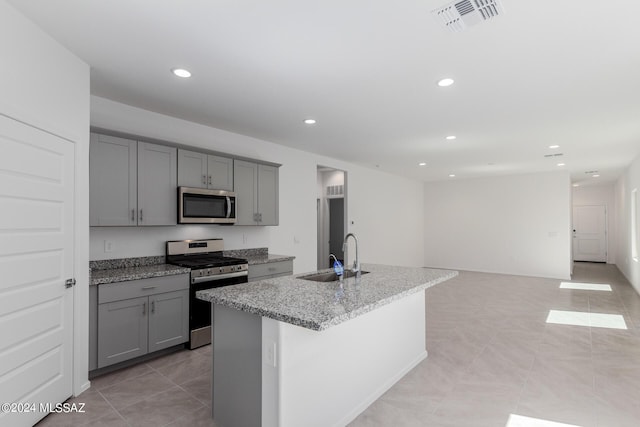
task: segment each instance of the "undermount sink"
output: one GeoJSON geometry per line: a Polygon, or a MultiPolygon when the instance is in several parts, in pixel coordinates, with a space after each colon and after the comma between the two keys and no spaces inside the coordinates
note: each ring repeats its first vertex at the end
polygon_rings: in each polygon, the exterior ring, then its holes
{"type": "MultiPolygon", "coordinates": [[[[298,277],[301,279],[319,282],[329,282],[338,281],[339,279],[335,272],[325,272],[321,273],[316,273],[305,276],[298,277]]],[[[355,273],[350,270],[346,270],[343,275],[344,278],[354,277],[356,273],[355,273]]],[[[361,274],[368,274],[368,271],[361,271],[361,274]]]]}

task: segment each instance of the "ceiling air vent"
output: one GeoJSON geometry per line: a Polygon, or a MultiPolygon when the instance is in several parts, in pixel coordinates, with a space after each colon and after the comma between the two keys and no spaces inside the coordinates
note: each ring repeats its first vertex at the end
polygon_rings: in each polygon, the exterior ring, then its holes
{"type": "Polygon", "coordinates": [[[543,156],[546,158],[559,157],[563,156],[563,153],[555,153],[553,154],[547,154],[543,156]]]}
{"type": "Polygon", "coordinates": [[[432,11],[432,15],[447,28],[451,31],[456,32],[460,32],[464,30],[468,27],[504,14],[504,10],[501,4],[496,0],[463,0],[453,2],[432,11]]]}

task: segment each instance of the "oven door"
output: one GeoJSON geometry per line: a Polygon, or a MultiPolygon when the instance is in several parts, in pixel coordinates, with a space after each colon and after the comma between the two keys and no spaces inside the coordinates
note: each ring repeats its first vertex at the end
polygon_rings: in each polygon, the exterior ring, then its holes
{"type": "Polygon", "coordinates": [[[222,190],[213,190],[188,187],[178,187],[178,223],[208,223],[231,224],[236,223],[235,193],[222,190]]]}
{"type": "Polygon", "coordinates": [[[191,350],[205,345],[211,343],[211,303],[196,298],[196,291],[238,284],[248,282],[248,276],[246,271],[243,272],[239,272],[227,274],[224,278],[213,280],[198,280],[190,285],[190,319],[189,323],[190,335],[190,339],[188,346],[191,350]]]}

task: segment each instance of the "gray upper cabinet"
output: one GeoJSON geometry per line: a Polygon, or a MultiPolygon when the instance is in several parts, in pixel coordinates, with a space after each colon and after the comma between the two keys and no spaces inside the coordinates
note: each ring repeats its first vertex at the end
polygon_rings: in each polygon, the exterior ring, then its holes
{"type": "Polygon", "coordinates": [[[178,149],[178,185],[190,187],[233,191],[234,187],[233,164],[233,159],[229,158],[186,150],[178,149]]]}
{"type": "Polygon", "coordinates": [[[90,141],[90,226],[128,226],[137,224],[137,217],[135,213],[137,209],[137,141],[92,133],[90,141]]]}
{"type": "Polygon", "coordinates": [[[279,218],[278,213],[279,209],[278,180],[278,167],[238,160],[234,161],[234,176],[235,184],[237,225],[278,225],[279,218]]]}
{"type": "Polygon", "coordinates": [[[138,142],[138,225],[177,225],[177,148],[142,142],[138,142]]]}
{"type": "Polygon", "coordinates": [[[259,225],[278,225],[279,221],[279,214],[278,171],[277,167],[258,164],[258,212],[259,214],[258,219],[259,225]]]}
{"type": "Polygon", "coordinates": [[[90,226],[175,225],[177,222],[176,208],[177,204],[177,148],[92,133],[90,149],[90,226]]]}

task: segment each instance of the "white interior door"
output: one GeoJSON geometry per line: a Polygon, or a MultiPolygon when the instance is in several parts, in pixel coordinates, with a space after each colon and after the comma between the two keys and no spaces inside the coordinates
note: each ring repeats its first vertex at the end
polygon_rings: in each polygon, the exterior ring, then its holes
{"type": "Polygon", "coordinates": [[[595,205],[591,206],[573,206],[573,251],[574,261],[606,262],[607,258],[607,249],[606,230],[607,226],[606,211],[606,206],[602,205],[595,205]]]}
{"type": "Polygon", "coordinates": [[[72,395],[73,288],[65,288],[65,280],[73,276],[74,144],[50,134],[4,116],[0,115],[0,374],[0,403],[13,403],[17,410],[23,404],[31,405],[28,412],[18,413],[0,412],[0,426],[30,426],[46,415],[40,404],[53,404],[64,401],[72,395]]]}

